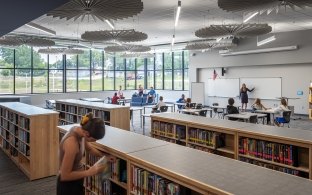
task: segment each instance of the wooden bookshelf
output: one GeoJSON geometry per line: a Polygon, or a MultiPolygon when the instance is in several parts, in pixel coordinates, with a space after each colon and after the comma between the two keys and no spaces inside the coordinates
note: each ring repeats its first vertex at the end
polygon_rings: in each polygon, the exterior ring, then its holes
{"type": "MultiPolygon", "coordinates": [[[[276,194],[278,188],[279,194],[312,194],[312,181],[304,178],[298,177],[245,163],[235,160],[197,150],[190,148],[140,135],[132,132],[126,131],[111,127],[107,127],[106,134],[103,139],[91,145],[102,151],[125,161],[127,165],[127,178],[126,182],[122,182],[115,179],[109,179],[109,184],[104,184],[113,188],[110,193],[116,192],[118,194],[148,194],[151,186],[159,180],[159,185],[171,186],[170,190],[179,189],[182,194],[193,194],[191,195],[204,194],[214,195],[216,194],[227,195],[234,194],[249,195],[276,194]]],[[[103,185],[103,183],[98,184],[101,180],[95,176],[84,183],[93,183],[94,187],[86,186],[86,194],[100,194],[97,186],[103,185]]],[[[67,132],[73,125],[59,126],[60,131],[67,132]]]]}
{"type": "Polygon", "coordinates": [[[102,118],[105,122],[105,124],[114,127],[120,128],[126,130],[130,130],[130,107],[110,104],[106,104],[98,102],[91,102],[73,99],[69,99],[65,100],[56,100],[56,109],[60,114],[59,121],[59,125],[63,125],[79,123],[81,119],[81,117],[87,113],[92,112],[96,118],[97,117],[102,118]]]}
{"type": "Polygon", "coordinates": [[[306,178],[312,179],[312,132],[293,128],[285,128],[255,124],[217,119],[206,118],[197,116],[173,113],[162,113],[155,115],[151,115],[151,136],[155,138],[186,146],[211,153],[235,159],[260,166],[299,176],[306,178]],[[180,141],[176,139],[180,133],[176,130],[181,126],[186,130],[181,137],[185,136],[185,140],[180,141]]]}
{"type": "Polygon", "coordinates": [[[308,101],[309,105],[309,119],[312,119],[312,87],[309,87],[309,103],[308,101]]]}
{"type": "Polygon", "coordinates": [[[22,103],[16,102],[10,102],[6,103],[0,103],[0,145],[2,149],[21,170],[32,180],[54,175],[57,173],[58,161],[57,153],[58,151],[58,132],[56,127],[58,123],[58,112],[52,111],[22,103]]]}

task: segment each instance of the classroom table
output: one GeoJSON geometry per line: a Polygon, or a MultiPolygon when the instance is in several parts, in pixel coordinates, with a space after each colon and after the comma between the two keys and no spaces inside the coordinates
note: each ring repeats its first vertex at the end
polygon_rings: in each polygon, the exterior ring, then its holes
{"type": "Polygon", "coordinates": [[[210,118],[212,118],[212,109],[210,108],[206,108],[202,109],[182,109],[177,111],[181,113],[186,113],[193,114],[197,115],[200,111],[205,110],[209,111],[210,113],[210,118]]]}
{"type": "Polygon", "coordinates": [[[225,115],[225,117],[230,118],[240,119],[246,121],[244,122],[248,122],[250,121],[250,117],[253,116],[255,116],[256,114],[257,118],[262,118],[263,123],[264,125],[264,121],[263,117],[264,118],[268,115],[259,113],[254,113],[242,112],[244,113],[233,114],[229,114],[225,115]]]}
{"type": "MultiPolygon", "coordinates": [[[[258,113],[269,114],[273,117],[269,117],[273,119],[272,120],[273,122],[275,119],[274,114],[275,116],[276,111],[275,113],[274,109],[269,109],[265,110],[256,110],[253,112],[258,113]]],[[[274,122],[270,123],[273,125],[274,125],[274,122]]]]}
{"type": "Polygon", "coordinates": [[[121,99],[118,99],[117,102],[122,105],[125,105],[126,102],[132,100],[129,98],[125,98],[121,99]]]}
{"type": "MultiPolygon", "coordinates": [[[[143,108],[144,111],[144,115],[146,112],[146,108],[151,108],[151,109],[155,107],[157,105],[147,105],[143,107],[144,109],[143,108]]],[[[173,112],[173,109],[174,105],[168,104],[165,105],[169,107],[168,108],[170,107],[171,108],[171,112],[173,112]]]]}
{"type": "Polygon", "coordinates": [[[103,99],[95,98],[80,98],[80,100],[91,102],[104,102],[104,100],[103,99]]]}
{"type": "MultiPolygon", "coordinates": [[[[175,108],[176,104],[178,106],[180,106],[184,107],[186,104],[187,103],[179,103],[175,102],[173,103],[174,105],[174,113],[176,111],[175,108]]],[[[179,109],[178,108],[178,110],[179,110],[179,109]]]]}

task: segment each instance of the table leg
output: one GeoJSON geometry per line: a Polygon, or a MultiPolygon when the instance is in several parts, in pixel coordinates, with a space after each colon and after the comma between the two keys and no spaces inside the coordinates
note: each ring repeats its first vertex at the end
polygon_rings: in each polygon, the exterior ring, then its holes
{"type": "Polygon", "coordinates": [[[143,117],[143,135],[145,135],[145,116],[141,116],[143,117]]]}
{"type": "MultiPolygon", "coordinates": [[[[142,117],[140,117],[140,122],[142,128],[142,117]]],[[[140,116],[142,116],[142,109],[140,109],[140,116]]]]}

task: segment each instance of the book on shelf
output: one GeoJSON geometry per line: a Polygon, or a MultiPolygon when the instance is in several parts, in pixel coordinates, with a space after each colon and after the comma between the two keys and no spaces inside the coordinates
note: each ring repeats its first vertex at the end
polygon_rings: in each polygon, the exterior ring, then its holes
{"type": "Polygon", "coordinates": [[[288,165],[295,167],[299,167],[298,152],[298,147],[296,146],[277,143],[260,140],[249,138],[240,137],[239,140],[239,154],[240,154],[270,161],[283,164],[288,165]]]}

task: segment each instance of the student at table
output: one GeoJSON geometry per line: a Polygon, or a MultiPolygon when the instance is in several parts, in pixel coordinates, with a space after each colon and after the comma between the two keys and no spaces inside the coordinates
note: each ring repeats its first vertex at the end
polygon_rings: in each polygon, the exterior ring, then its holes
{"type": "Polygon", "coordinates": [[[274,107],[274,112],[279,114],[275,117],[274,123],[275,125],[280,126],[280,123],[277,121],[282,121],[284,119],[283,114],[284,111],[290,111],[290,110],[287,105],[287,102],[285,98],[281,98],[281,101],[279,106],[275,108],[274,107]]]}
{"type": "MultiPolygon", "coordinates": [[[[227,110],[227,114],[239,114],[238,108],[234,106],[235,101],[234,100],[233,98],[229,98],[228,101],[227,110]]],[[[238,119],[229,118],[229,120],[236,120],[238,119]]]]}
{"type": "Polygon", "coordinates": [[[118,104],[118,99],[120,99],[117,95],[117,94],[116,92],[112,98],[112,104],[118,104]]]}
{"type": "Polygon", "coordinates": [[[165,106],[166,106],[166,103],[163,102],[163,96],[161,96],[159,97],[159,101],[152,109],[152,113],[159,112],[160,112],[160,107],[165,106]]]}
{"type": "Polygon", "coordinates": [[[185,109],[190,109],[191,107],[191,98],[187,98],[185,104],[186,102],[185,109]]]}
{"type": "MultiPolygon", "coordinates": [[[[180,98],[175,102],[178,103],[185,103],[186,101],[185,96],[186,95],[182,94],[181,98],[180,98]]],[[[178,105],[178,109],[182,109],[184,107],[182,105],[178,105]]]]}
{"type": "Polygon", "coordinates": [[[248,96],[247,92],[251,92],[256,88],[249,89],[247,88],[245,83],[243,83],[241,88],[240,91],[240,97],[242,105],[242,111],[246,111],[248,102],[248,96]]]}
{"type": "MultiPolygon", "coordinates": [[[[267,108],[262,104],[260,99],[258,98],[256,98],[255,101],[251,106],[253,111],[258,110],[266,110],[271,108],[267,108]]],[[[267,113],[267,124],[270,124],[270,113],[267,113]]]]}

